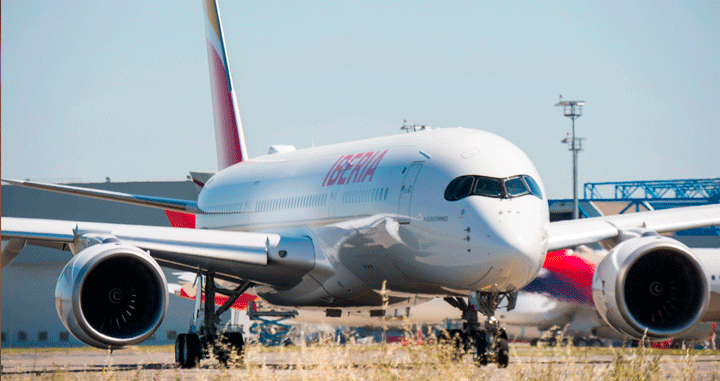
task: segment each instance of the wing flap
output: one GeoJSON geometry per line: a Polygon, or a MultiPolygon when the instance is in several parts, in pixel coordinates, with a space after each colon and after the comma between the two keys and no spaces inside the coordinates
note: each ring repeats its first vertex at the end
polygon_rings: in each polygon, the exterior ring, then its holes
{"type": "Polygon", "coordinates": [[[552,251],[601,241],[617,237],[621,232],[634,229],[644,229],[660,233],[684,230],[703,227],[720,225],[720,205],[704,205],[706,206],[687,207],[592,218],[552,222],[549,228],[548,251],[552,251]]]}

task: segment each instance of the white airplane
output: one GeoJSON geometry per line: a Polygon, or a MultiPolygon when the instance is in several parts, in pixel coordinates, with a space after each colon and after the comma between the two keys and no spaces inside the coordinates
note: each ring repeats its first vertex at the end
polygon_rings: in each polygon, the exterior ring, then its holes
{"type": "MultiPolygon", "coordinates": [[[[219,171],[204,185],[197,202],[135,195],[26,181],[3,180],[12,184],[163,209],[195,215],[196,229],[2,217],[2,266],[10,262],[27,243],[72,251],[74,255],[61,274],[56,289],[56,307],[61,320],[75,337],[89,345],[102,348],[119,348],[145,341],[162,322],[168,303],[167,285],[160,266],[203,274],[205,299],[212,302],[216,293],[229,295],[229,303],[252,287],[257,295],[273,305],[318,308],[330,315],[342,314],[344,309],[373,309],[410,303],[415,298],[441,297],[461,311],[465,324],[460,348],[472,352],[479,364],[494,362],[503,368],[509,361],[507,334],[492,318],[501,300],[511,310],[516,304],[517,292],[538,275],[547,251],[600,241],[613,249],[598,267],[593,285],[595,305],[609,324],[628,335],[659,340],[687,331],[703,317],[710,297],[709,279],[690,248],[657,233],[720,224],[720,206],[707,206],[550,223],[542,180],[531,161],[520,149],[501,137],[471,128],[432,129],[386,137],[299,150],[277,146],[272,155],[248,158],[216,3],[206,0],[204,5],[219,171]],[[234,290],[216,286],[215,279],[236,283],[234,290]],[[487,317],[482,325],[478,312],[487,317]]],[[[198,330],[177,336],[176,357],[182,367],[194,366],[208,347],[224,362],[228,354],[215,343],[226,340],[241,353],[244,338],[238,334],[218,337],[216,323],[229,304],[215,310],[214,303],[205,303],[204,323],[198,330]]]]}

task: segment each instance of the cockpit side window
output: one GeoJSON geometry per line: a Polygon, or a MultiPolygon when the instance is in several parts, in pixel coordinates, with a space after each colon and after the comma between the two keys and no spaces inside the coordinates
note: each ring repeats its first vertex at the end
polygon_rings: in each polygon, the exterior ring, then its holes
{"type": "Polygon", "coordinates": [[[461,182],[459,190],[456,197],[459,199],[462,198],[469,196],[471,194],[473,187],[474,180],[473,176],[467,176],[465,177],[464,177],[462,182],[461,182]]]}
{"type": "Polygon", "coordinates": [[[475,180],[473,176],[463,176],[455,179],[449,184],[445,191],[445,198],[450,201],[454,201],[468,196],[471,194],[473,188],[473,184],[475,180]]]}
{"type": "Polygon", "coordinates": [[[471,195],[496,198],[510,198],[519,197],[532,194],[542,200],[543,196],[539,186],[533,178],[527,175],[521,175],[504,178],[495,178],[482,176],[466,175],[457,178],[451,181],[447,187],[444,194],[446,200],[451,201],[456,201],[471,195]]]}
{"type": "Polygon", "coordinates": [[[532,194],[533,194],[538,197],[538,198],[543,199],[543,195],[538,184],[536,182],[532,177],[525,175],[524,174],[523,178],[532,194]]]}
{"type": "Polygon", "coordinates": [[[447,187],[444,194],[445,199],[449,201],[454,201],[458,199],[457,196],[461,184],[463,180],[463,177],[458,177],[450,182],[450,183],[447,187]]]}

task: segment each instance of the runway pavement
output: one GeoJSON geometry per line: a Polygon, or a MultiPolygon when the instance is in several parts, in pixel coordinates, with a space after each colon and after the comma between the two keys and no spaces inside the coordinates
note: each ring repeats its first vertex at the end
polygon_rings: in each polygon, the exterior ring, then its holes
{"type": "Polygon", "coordinates": [[[469,356],[459,361],[451,361],[434,347],[426,346],[377,345],[368,347],[358,346],[335,347],[331,346],[274,348],[251,347],[247,349],[245,366],[229,370],[210,360],[203,360],[197,369],[178,369],[174,363],[173,347],[136,347],[112,352],[88,348],[68,349],[2,349],[3,380],[47,379],[58,380],[144,380],[245,379],[268,380],[322,379],[335,380],[395,379],[434,380],[486,379],[507,381],[515,379],[564,380],[573,375],[580,379],[686,379],[703,380],[720,379],[720,353],[710,351],[676,352],[630,349],[536,349],[521,345],[511,347],[511,363],[507,369],[499,369],[493,365],[476,367],[469,356]]]}

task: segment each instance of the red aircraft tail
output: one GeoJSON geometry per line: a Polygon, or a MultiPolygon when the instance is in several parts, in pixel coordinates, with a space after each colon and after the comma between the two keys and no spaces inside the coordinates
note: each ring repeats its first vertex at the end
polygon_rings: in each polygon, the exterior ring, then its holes
{"type": "Polygon", "coordinates": [[[219,171],[247,159],[247,150],[235,91],[233,85],[226,52],[221,22],[216,0],[204,0],[206,40],[207,44],[209,66],[217,151],[218,165],[219,171]]]}

